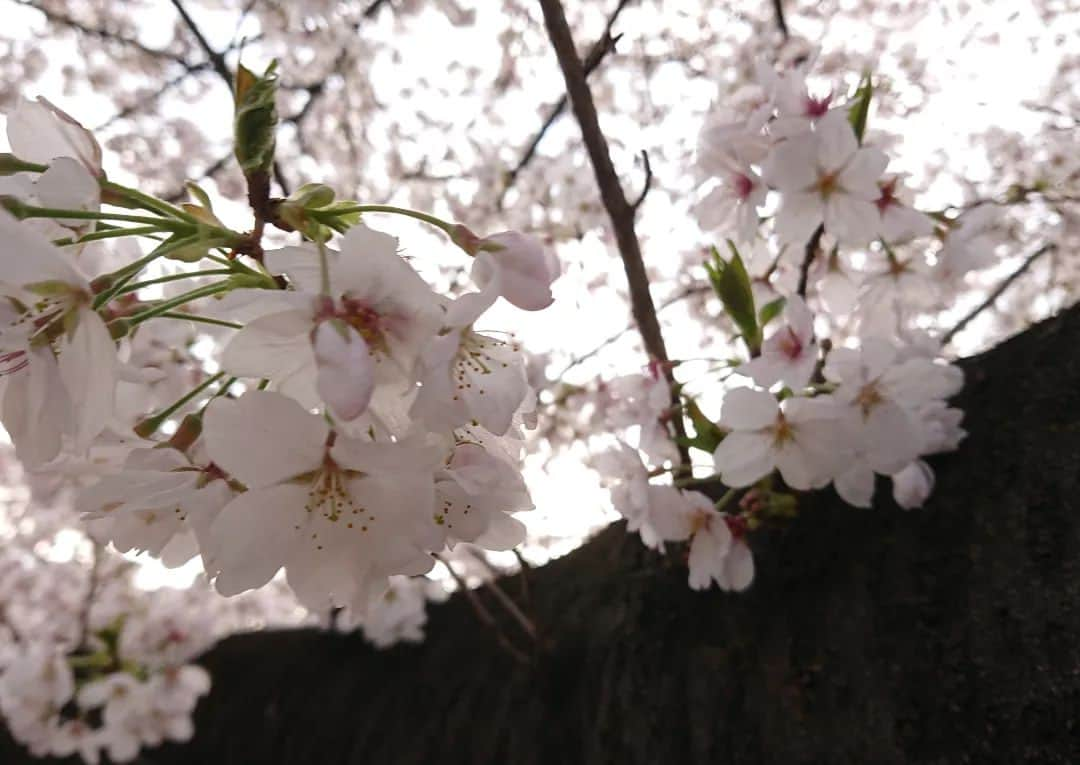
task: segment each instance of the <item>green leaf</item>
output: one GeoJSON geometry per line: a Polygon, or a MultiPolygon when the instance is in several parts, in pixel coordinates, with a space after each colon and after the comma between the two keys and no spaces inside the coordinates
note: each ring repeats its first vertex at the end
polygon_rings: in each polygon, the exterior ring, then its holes
{"type": "Polygon", "coordinates": [[[786,304],[786,298],[780,297],[764,305],[760,310],[758,316],[759,325],[762,329],[781,313],[786,304]]]}
{"type": "Polygon", "coordinates": [[[866,71],[857,89],[848,112],[849,120],[860,144],[862,143],[866,127],[870,105],[873,94],[873,87],[870,73],[866,71]]]}
{"type": "Polygon", "coordinates": [[[724,437],[724,432],[710,420],[704,414],[693,400],[688,400],[686,404],[686,411],[693,425],[695,433],[695,437],[685,439],[684,445],[697,448],[711,455],[724,437]]]}
{"type": "Polygon", "coordinates": [[[246,177],[259,172],[268,172],[274,159],[275,137],[278,119],[275,102],[277,85],[276,62],[272,62],[261,78],[240,65],[237,72],[235,96],[234,137],[234,153],[246,177]]]}
{"type": "Polygon", "coordinates": [[[758,326],[751,283],[750,279],[740,256],[734,244],[729,239],[728,243],[732,255],[719,277],[716,287],[717,292],[724,305],[725,311],[736,325],[753,354],[760,345],[760,330],[758,326]]]}

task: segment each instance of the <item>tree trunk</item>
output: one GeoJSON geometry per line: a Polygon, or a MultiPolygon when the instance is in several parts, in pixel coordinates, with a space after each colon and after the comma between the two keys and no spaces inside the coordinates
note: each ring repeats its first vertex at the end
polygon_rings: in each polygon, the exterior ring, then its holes
{"type": "MultiPolygon", "coordinates": [[[[461,596],[431,608],[425,643],[378,652],[356,637],[311,631],[268,632],[230,637],[203,657],[215,685],[197,711],[195,740],[147,753],[146,762],[320,765],[384,763],[518,765],[537,763],[893,763],[1080,762],[1080,486],[1080,308],[1074,308],[963,364],[968,380],[959,399],[970,435],[958,452],[933,459],[939,483],[928,507],[911,512],[896,508],[882,482],[872,511],[848,508],[830,490],[805,499],[801,518],[789,528],[753,537],[758,576],[748,593],[692,592],[682,562],[654,555],[617,523],[572,554],[529,573],[530,609],[543,635],[530,664],[516,662],[461,596]]],[[[0,744],[0,762],[24,762],[10,747],[0,744]]],[[[529,644],[507,617],[503,629],[520,645],[529,644]]],[[[488,592],[479,592],[493,611],[505,616],[488,592]]],[[[502,586],[516,596],[519,582],[511,578],[502,586]]]]}

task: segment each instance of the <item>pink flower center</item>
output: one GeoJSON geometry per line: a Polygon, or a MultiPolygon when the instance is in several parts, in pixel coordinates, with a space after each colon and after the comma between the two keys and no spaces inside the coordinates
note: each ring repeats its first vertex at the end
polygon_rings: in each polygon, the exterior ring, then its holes
{"type": "Polygon", "coordinates": [[[748,524],[745,518],[741,515],[737,516],[725,515],[724,519],[734,539],[741,539],[745,536],[748,529],[748,524]]]}
{"type": "Polygon", "coordinates": [[[875,203],[880,213],[884,214],[889,207],[899,203],[895,195],[896,178],[893,178],[879,185],[881,194],[875,203]]]}
{"type": "Polygon", "coordinates": [[[733,183],[736,195],[741,200],[747,200],[753,191],[755,185],[752,179],[741,173],[737,173],[733,179],[733,183]]]}
{"type": "Polygon", "coordinates": [[[804,102],[804,116],[811,119],[817,119],[823,116],[828,112],[832,97],[832,92],[820,99],[811,96],[807,96],[804,102]]]}
{"type": "Polygon", "coordinates": [[[0,354],[0,377],[7,375],[13,374],[24,369],[28,366],[29,362],[27,355],[25,351],[20,350],[0,354]]]}
{"type": "Polygon", "coordinates": [[[790,326],[781,331],[779,339],[779,348],[782,354],[792,360],[798,359],[803,354],[804,345],[798,336],[790,326]]]}

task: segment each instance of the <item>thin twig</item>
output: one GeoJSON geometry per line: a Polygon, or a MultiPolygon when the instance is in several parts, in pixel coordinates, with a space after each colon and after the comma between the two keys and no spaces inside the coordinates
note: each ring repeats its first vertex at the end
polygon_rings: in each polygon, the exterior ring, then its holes
{"type": "Polygon", "coordinates": [[[537,631],[533,622],[506,593],[498,584],[497,578],[504,575],[488,561],[481,551],[469,548],[470,554],[489,570],[493,578],[485,581],[484,585],[488,588],[504,608],[533,640],[537,640],[537,631]]]}
{"type": "Polygon", "coordinates": [[[942,346],[947,344],[974,319],[985,310],[993,306],[996,301],[1020,276],[1024,274],[1039,257],[1048,252],[1056,249],[1057,245],[1053,243],[1048,243],[1043,245],[1027,257],[1019,267],[1007,277],[990,293],[986,299],[965,316],[951,329],[944,335],[941,341],[942,346]]]}
{"type": "MultiPolygon", "coordinates": [[[[670,387],[673,406],[681,406],[662,333],[649,287],[649,282],[634,224],[635,211],[626,198],[613,165],[606,140],[601,130],[593,99],[560,0],[540,0],[548,34],[563,73],[571,106],[580,127],[584,143],[592,165],[603,203],[610,218],[628,282],[632,313],[648,353],[659,365],[670,387]]],[[[685,439],[685,427],[681,417],[672,417],[676,438],[685,439]]],[[[679,445],[682,462],[689,462],[688,453],[685,446],[679,445]]]]}
{"type": "Polygon", "coordinates": [[[808,285],[809,270],[819,250],[822,236],[824,232],[824,225],[822,222],[815,230],[806,245],[804,253],[804,258],[800,268],[800,274],[797,289],[797,293],[800,297],[805,298],[808,285]]]}
{"type": "Polygon", "coordinates": [[[653,174],[648,154],[646,150],[642,150],[641,155],[644,165],[645,177],[642,190],[639,196],[632,204],[632,208],[635,212],[640,208],[651,188],[653,178],[653,174]]]}
{"type": "MultiPolygon", "coordinates": [[[[578,357],[573,358],[555,379],[562,379],[570,370],[600,353],[605,348],[616,342],[626,334],[634,329],[636,325],[632,321],[622,329],[607,338],[591,350],[578,357]]],[[[711,285],[696,285],[688,288],[670,297],[658,304],[657,309],[658,313],[687,297],[712,291],[711,285]]]]}
{"type": "MultiPolygon", "coordinates": [[[[507,173],[503,188],[496,203],[501,210],[506,193],[514,184],[519,175],[534,157],[539,145],[551,127],[564,111],[569,101],[565,93],[549,109],[544,121],[529,143],[515,166],[507,173]]],[[[602,33],[587,54],[584,63],[584,70],[586,78],[597,68],[609,52],[613,51],[620,36],[611,36],[611,31],[616,20],[630,0],[620,0],[619,4],[608,18],[602,33]]]]}
{"type": "Polygon", "coordinates": [[[79,632],[75,647],[77,651],[84,646],[89,635],[90,612],[98,585],[101,551],[98,543],[93,543],[91,553],[92,557],[88,580],[88,588],[82,604],[79,619],[79,632]]]}
{"type": "Polygon", "coordinates": [[[457,585],[459,589],[469,601],[478,619],[486,626],[492,630],[499,645],[509,653],[515,660],[525,664],[531,663],[529,657],[522,651],[511,643],[492,614],[476,595],[461,576],[453,568],[450,563],[434,552],[431,556],[444,565],[457,585]]]}

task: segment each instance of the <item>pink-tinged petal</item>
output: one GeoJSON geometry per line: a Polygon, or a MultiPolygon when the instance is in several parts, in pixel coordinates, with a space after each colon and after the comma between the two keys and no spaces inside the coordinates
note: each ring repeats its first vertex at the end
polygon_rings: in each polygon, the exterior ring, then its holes
{"type": "Polygon", "coordinates": [[[923,460],[916,460],[902,470],[892,475],[894,499],[899,506],[905,509],[921,508],[933,490],[935,483],[934,471],[923,460]]]}
{"type": "Polygon", "coordinates": [[[834,485],[838,494],[844,501],[853,506],[863,508],[871,507],[874,490],[874,473],[869,467],[863,464],[856,463],[835,478],[834,485]]]}
{"type": "Polygon", "coordinates": [[[797,295],[790,295],[786,300],[784,311],[785,320],[799,339],[805,346],[813,339],[813,316],[803,299],[797,295]]]}
{"type": "Polygon", "coordinates": [[[216,398],[207,408],[204,418],[204,437],[208,454],[215,464],[249,487],[268,486],[316,469],[322,464],[329,429],[321,418],[306,411],[295,401],[280,394],[264,391],[251,391],[234,400],[216,398]]]}
{"type": "Polygon", "coordinates": [[[448,305],[443,318],[443,324],[448,327],[457,328],[463,328],[471,326],[477,319],[493,305],[498,296],[497,292],[490,291],[463,294],[448,305]]]}
{"type": "Polygon", "coordinates": [[[695,534],[691,543],[688,557],[689,579],[689,586],[696,590],[707,589],[714,580],[720,581],[723,576],[725,559],[729,551],[731,543],[731,533],[720,514],[713,513],[709,520],[708,527],[695,534]]]}
{"type": "Polygon", "coordinates": [[[70,116],[43,98],[32,101],[19,99],[14,110],[8,115],[7,133],[12,152],[22,160],[49,165],[56,157],[72,157],[79,161],[96,176],[101,176],[101,149],[91,133],[70,116]]]}
{"type": "Polygon", "coordinates": [[[729,487],[740,487],[747,486],[772,472],[775,466],[774,456],[771,450],[772,438],[768,433],[758,433],[733,432],[728,434],[714,452],[714,465],[721,474],[722,481],[729,487]]]}
{"type": "Polygon", "coordinates": [[[916,210],[900,204],[891,204],[882,215],[880,230],[882,237],[888,242],[902,242],[910,239],[928,236],[932,234],[934,229],[934,221],[928,216],[916,210]]]}
{"type": "Polygon", "coordinates": [[[91,442],[105,427],[112,417],[114,411],[118,361],[115,344],[104,322],[96,312],[86,309],[80,311],[75,329],[62,347],[59,358],[59,371],[73,406],[75,451],[84,453],[91,442]]]}
{"type": "MultiPolygon", "coordinates": [[[[97,210],[100,204],[100,187],[98,181],[83,164],[72,158],[62,157],[53,161],[47,170],[37,178],[34,188],[39,204],[45,207],[73,210],[97,210]]],[[[60,220],[66,225],[83,225],[88,222],[84,220],[60,220]]]]}
{"type": "Polygon", "coordinates": [[[774,354],[760,356],[741,365],[735,369],[737,374],[750,378],[756,383],[764,388],[769,388],[781,380],[785,372],[785,365],[774,354]]]}
{"type": "MultiPolygon", "coordinates": [[[[289,246],[274,250],[265,251],[264,264],[271,274],[285,274],[297,290],[314,295],[319,293],[321,288],[321,267],[318,249],[312,244],[302,246],[289,246]]],[[[339,255],[335,250],[328,249],[327,254],[330,263],[335,263],[339,255]]]]}
{"type": "Polygon", "coordinates": [[[776,398],[770,393],[749,388],[737,388],[727,392],[724,398],[719,419],[719,426],[734,430],[757,430],[771,426],[775,423],[779,411],[776,398]]]}
{"type": "Polygon", "coordinates": [[[61,251],[40,233],[21,223],[5,210],[0,209],[0,242],[4,243],[0,250],[0,282],[20,286],[49,281],[58,281],[86,290],[86,282],[63,257],[61,251]]]}
{"type": "Polygon", "coordinates": [[[831,194],[826,202],[824,216],[825,229],[838,240],[853,246],[861,246],[871,241],[877,234],[879,220],[876,206],[871,202],[838,191],[831,194]]]}
{"type": "Polygon", "coordinates": [[[876,201],[880,195],[880,188],[878,183],[888,164],[888,156],[882,151],[875,147],[864,147],[855,152],[838,176],[838,185],[851,195],[870,201],[876,201]]]}
{"type": "Polygon", "coordinates": [[[302,367],[314,367],[314,356],[309,337],[313,327],[313,317],[310,311],[293,310],[268,314],[248,323],[231,338],[222,353],[222,367],[231,373],[239,376],[266,377],[275,380],[290,376],[302,367]]]}
{"type": "Polygon", "coordinates": [[[360,416],[368,407],[375,386],[375,363],[367,343],[353,328],[327,321],[320,324],[316,330],[313,344],[317,375],[316,387],[321,398],[328,405],[335,416],[348,422],[360,416]]]}
{"type": "Polygon", "coordinates": [[[3,407],[0,417],[15,446],[17,458],[30,468],[39,466],[58,456],[62,443],[62,435],[69,429],[72,415],[70,401],[60,376],[59,367],[51,349],[47,347],[28,350],[28,367],[10,377],[4,392],[3,407]]]}
{"type": "Polygon", "coordinates": [[[776,233],[783,243],[790,244],[805,245],[818,225],[823,222],[826,204],[818,192],[790,191],[784,193],[774,221],[776,233]]]}
{"type": "Polygon", "coordinates": [[[823,370],[823,374],[828,381],[844,385],[856,385],[862,381],[862,363],[859,351],[851,348],[834,348],[828,353],[823,370]]]}
{"type": "Polygon", "coordinates": [[[923,440],[917,425],[902,408],[890,402],[883,402],[874,406],[864,420],[862,432],[862,441],[868,464],[877,472],[887,474],[896,473],[917,457],[923,440]]]}
{"type": "Polygon", "coordinates": [[[694,213],[705,230],[713,230],[727,227],[735,210],[737,200],[730,188],[724,185],[720,185],[710,191],[694,208],[694,213]]]}
{"type": "Polygon", "coordinates": [[[819,472],[819,468],[807,454],[808,449],[821,448],[814,444],[808,444],[801,448],[804,445],[787,442],[774,451],[776,466],[786,484],[796,490],[809,490],[822,483],[823,479],[819,472]]]}
{"type": "Polygon", "coordinates": [[[490,516],[488,527],[473,543],[487,550],[502,551],[511,550],[525,541],[527,530],[526,525],[507,513],[497,513],[490,516]]]}
{"type": "Polygon", "coordinates": [[[673,486],[647,486],[647,505],[643,521],[655,536],[656,541],[682,541],[689,538],[693,530],[693,509],[682,492],[673,486]]]}
{"type": "MultiPolygon", "coordinates": [[[[844,110],[832,110],[816,122],[815,135],[818,141],[818,165],[824,172],[832,174],[842,170],[859,148],[857,138],[844,110]]],[[[876,187],[871,198],[876,198],[876,187]]]]}
{"type": "Polygon", "coordinates": [[[811,133],[793,137],[783,141],[774,147],[764,162],[762,176],[768,185],[786,193],[805,190],[814,186],[818,182],[817,145],[815,137],[811,133]]]}
{"type": "Polygon", "coordinates": [[[743,591],[748,588],[754,579],[755,571],[752,552],[747,544],[741,540],[737,540],[732,545],[725,559],[724,571],[726,584],[722,581],[721,585],[725,590],[743,591]]]}
{"type": "Polygon", "coordinates": [[[265,585],[284,564],[301,538],[308,519],[305,504],[308,500],[308,485],[282,484],[245,492],[228,504],[211,525],[212,549],[203,559],[209,574],[217,573],[215,588],[223,595],[230,596],[265,585]]]}

